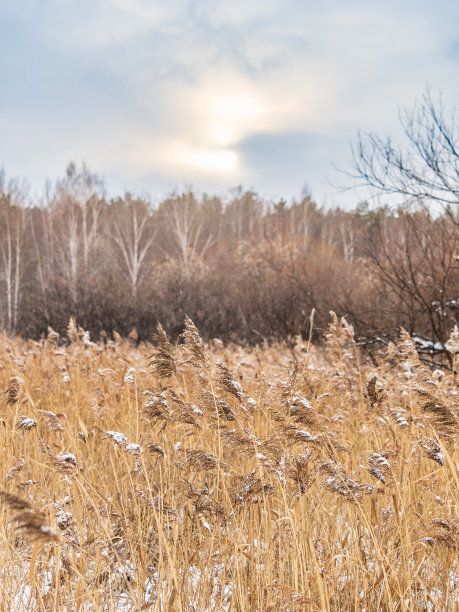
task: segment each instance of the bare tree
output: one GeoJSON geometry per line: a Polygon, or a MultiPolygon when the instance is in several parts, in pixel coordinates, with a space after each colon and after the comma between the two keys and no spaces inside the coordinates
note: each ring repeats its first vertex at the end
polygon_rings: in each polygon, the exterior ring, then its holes
{"type": "Polygon", "coordinates": [[[390,138],[385,139],[375,134],[358,135],[357,141],[352,150],[353,170],[350,174],[357,181],[357,185],[373,188],[379,194],[393,194],[411,200],[423,201],[427,203],[436,202],[444,206],[457,205],[459,201],[459,131],[457,126],[455,109],[447,118],[441,97],[437,103],[433,101],[431,93],[428,89],[412,110],[401,112],[400,120],[408,144],[405,148],[393,144],[390,138]]]}
{"type": "Polygon", "coordinates": [[[233,238],[237,241],[247,238],[253,234],[255,230],[260,228],[260,222],[262,219],[265,211],[263,201],[252,191],[244,191],[239,186],[234,192],[234,196],[230,203],[226,206],[225,213],[225,217],[233,238]]]}
{"type": "Polygon", "coordinates": [[[53,243],[52,256],[54,260],[54,267],[62,276],[69,291],[73,304],[78,303],[81,288],[88,285],[88,280],[96,273],[96,260],[93,255],[101,235],[102,212],[105,206],[102,183],[98,177],[90,173],[84,165],[79,171],[74,164],[69,164],[65,178],[57,183],[55,191],[51,198],[49,209],[51,226],[50,239],[53,243]]]}
{"type": "Polygon", "coordinates": [[[1,265],[1,275],[4,285],[6,308],[5,316],[7,329],[12,332],[16,331],[19,313],[19,307],[22,295],[22,283],[25,267],[26,226],[27,221],[24,209],[25,189],[16,180],[6,181],[5,174],[1,171],[0,176],[0,218],[1,238],[0,243],[1,265]]]}
{"type": "Polygon", "coordinates": [[[458,293],[459,281],[459,268],[457,257],[459,246],[459,227],[450,214],[432,215],[423,205],[416,208],[405,208],[392,212],[387,208],[366,212],[363,216],[365,220],[364,233],[361,237],[359,247],[365,258],[370,274],[374,279],[371,290],[380,296],[378,309],[379,335],[382,331],[395,336],[400,325],[407,328],[409,332],[419,338],[419,347],[431,354],[446,353],[444,345],[452,328],[458,323],[459,307],[458,293]]]}
{"type": "Polygon", "coordinates": [[[111,205],[118,209],[112,217],[111,226],[112,230],[111,237],[120,256],[119,261],[119,267],[129,286],[132,300],[137,301],[139,286],[145,274],[147,267],[147,258],[153,242],[155,234],[152,224],[151,214],[148,206],[143,200],[134,200],[128,194],[124,200],[119,200],[111,205]]]}
{"type": "Polygon", "coordinates": [[[215,237],[205,231],[205,227],[201,212],[201,206],[192,192],[188,191],[179,195],[174,195],[163,202],[158,212],[164,228],[169,235],[186,272],[188,272],[191,264],[196,257],[203,257],[214,241],[215,237]]]}

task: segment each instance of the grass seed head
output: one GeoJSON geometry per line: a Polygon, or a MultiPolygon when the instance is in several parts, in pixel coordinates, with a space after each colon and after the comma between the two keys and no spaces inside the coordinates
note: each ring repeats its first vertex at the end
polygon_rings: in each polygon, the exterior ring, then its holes
{"type": "Polygon", "coordinates": [[[196,327],[191,318],[185,315],[185,330],[182,335],[185,341],[186,348],[190,354],[192,364],[197,368],[203,368],[208,370],[209,366],[209,362],[206,349],[203,341],[196,327]]]}
{"type": "Polygon", "coordinates": [[[173,377],[177,372],[177,367],[173,352],[173,348],[168,338],[166,333],[160,323],[158,322],[157,327],[157,331],[153,336],[153,341],[157,344],[150,358],[149,366],[152,367],[153,371],[158,377],[160,379],[165,379],[173,377]]]}
{"type": "Polygon", "coordinates": [[[9,384],[7,388],[3,392],[4,399],[4,403],[8,406],[14,406],[18,401],[20,397],[21,393],[21,387],[23,382],[20,377],[15,376],[10,378],[9,384]]]}

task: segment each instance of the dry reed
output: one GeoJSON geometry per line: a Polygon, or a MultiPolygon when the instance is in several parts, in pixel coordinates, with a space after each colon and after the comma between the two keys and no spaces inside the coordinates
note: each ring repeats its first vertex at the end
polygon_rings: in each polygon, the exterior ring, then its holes
{"type": "MultiPolygon", "coordinates": [[[[172,346],[159,325],[153,350],[117,336],[104,347],[90,341],[89,335],[72,321],[69,326],[70,345],[61,345],[53,329],[48,339],[38,343],[2,336],[0,345],[2,397],[0,439],[4,451],[0,462],[4,491],[0,492],[2,579],[0,610],[110,611],[127,610],[233,611],[452,610],[458,609],[459,497],[457,434],[459,391],[456,373],[430,370],[420,361],[406,331],[398,345],[368,364],[354,342],[352,327],[334,315],[325,345],[319,347],[297,341],[294,352],[281,345],[249,349],[214,342],[207,347],[192,321],[187,317],[183,345],[172,346]]],[[[457,346],[455,331],[449,347],[457,346]]]]}

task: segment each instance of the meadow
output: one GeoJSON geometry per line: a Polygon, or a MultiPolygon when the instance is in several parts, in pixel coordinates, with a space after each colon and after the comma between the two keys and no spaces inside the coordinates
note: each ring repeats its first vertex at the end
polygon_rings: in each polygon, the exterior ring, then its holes
{"type": "MultiPolygon", "coordinates": [[[[299,338],[290,348],[280,343],[254,347],[243,347],[212,340],[207,346],[188,317],[182,343],[173,345],[160,325],[153,344],[138,344],[134,336],[96,343],[71,320],[65,344],[53,330],[39,341],[1,336],[0,347],[1,422],[0,499],[1,610],[86,611],[144,610],[161,611],[357,611],[459,610],[458,565],[459,531],[458,380],[454,368],[431,366],[420,360],[407,332],[370,360],[355,343],[352,326],[333,315],[323,345],[299,338]]],[[[447,345],[452,356],[459,352],[459,332],[454,330],[447,345]]]]}

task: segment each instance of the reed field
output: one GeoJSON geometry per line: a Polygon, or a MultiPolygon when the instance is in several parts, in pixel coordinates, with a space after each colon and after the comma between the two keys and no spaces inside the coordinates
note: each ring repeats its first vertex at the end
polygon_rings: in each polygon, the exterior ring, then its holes
{"type": "MultiPolygon", "coordinates": [[[[181,344],[173,345],[160,325],[152,345],[137,344],[135,337],[92,343],[89,334],[70,322],[65,344],[53,330],[39,342],[0,337],[1,423],[0,547],[2,580],[0,610],[36,611],[303,611],[358,611],[459,610],[458,565],[459,535],[458,379],[454,369],[421,362],[407,333],[402,331],[398,345],[391,344],[370,360],[356,344],[351,326],[333,316],[322,346],[298,338],[294,348],[280,344],[244,348],[214,340],[205,345],[192,321],[187,318],[181,344]]],[[[453,356],[459,351],[459,332],[455,330],[446,346],[453,356]]]]}

